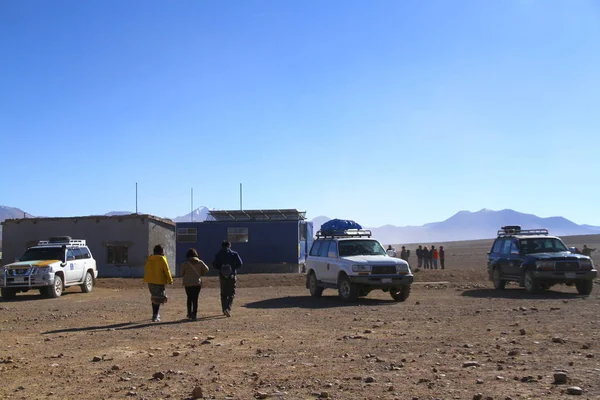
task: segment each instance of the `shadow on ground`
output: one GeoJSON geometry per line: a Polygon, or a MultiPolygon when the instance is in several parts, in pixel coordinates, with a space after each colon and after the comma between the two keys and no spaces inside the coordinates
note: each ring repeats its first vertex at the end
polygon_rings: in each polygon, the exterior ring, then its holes
{"type": "Polygon", "coordinates": [[[315,298],[310,296],[285,296],[287,297],[273,298],[245,304],[243,307],[254,309],[281,309],[294,308],[317,309],[324,309],[342,307],[348,307],[361,305],[364,306],[376,306],[393,304],[397,302],[391,299],[386,300],[367,298],[360,298],[354,302],[347,302],[336,296],[323,296],[319,298],[315,298]]]}
{"type": "MultiPolygon", "coordinates": [[[[9,300],[0,299],[0,303],[7,303],[19,302],[47,300],[51,301],[55,301],[57,299],[52,298],[42,295],[36,290],[32,290],[29,292],[21,292],[16,295],[9,300]]],[[[66,297],[77,294],[82,294],[81,291],[74,291],[72,292],[63,292],[61,297],[66,297]]]]}
{"type": "Polygon", "coordinates": [[[195,321],[193,321],[186,319],[162,322],[149,322],[145,321],[120,323],[116,324],[102,325],[83,327],[78,327],[47,331],[42,333],[43,334],[74,333],[73,332],[99,331],[108,330],[128,330],[144,328],[152,326],[160,326],[177,325],[187,323],[191,323],[214,319],[228,318],[220,314],[219,315],[200,317],[195,321]]]}
{"type": "Polygon", "coordinates": [[[528,293],[522,288],[514,288],[503,290],[499,290],[488,288],[484,288],[480,289],[466,290],[462,293],[462,296],[476,298],[488,298],[511,299],[521,300],[525,299],[536,300],[559,300],[580,298],[587,297],[577,294],[579,293],[571,293],[555,291],[543,291],[538,294],[532,294],[528,293]]]}

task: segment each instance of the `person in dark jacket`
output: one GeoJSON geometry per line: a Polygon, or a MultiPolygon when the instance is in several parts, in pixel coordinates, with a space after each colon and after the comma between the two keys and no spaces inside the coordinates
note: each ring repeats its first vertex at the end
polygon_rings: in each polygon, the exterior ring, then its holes
{"type": "Polygon", "coordinates": [[[418,268],[421,268],[423,265],[423,250],[421,245],[419,245],[416,251],[417,258],[418,262],[418,268]]]}
{"type": "Polygon", "coordinates": [[[212,266],[219,271],[220,280],[221,300],[223,314],[230,318],[231,314],[231,310],[236,290],[237,274],[237,270],[242,266],[242,262],[241,258],[237,252],[231,250],[231,243],[228,241],[223,241],[221,249],[216,255],[212,266]]]}
{"type": "Polygon", "coordinates": [[[445,269],[445,255],[444,246],[440,246],[439,251],[439,258],[441,269],[445,269]]]}
{"type": "Polygon", "coordinates": [[[427,246],[424,246],[422,251],[424,264],[424,269],[429,269],[430,265],[430,252],[427,246]]]}

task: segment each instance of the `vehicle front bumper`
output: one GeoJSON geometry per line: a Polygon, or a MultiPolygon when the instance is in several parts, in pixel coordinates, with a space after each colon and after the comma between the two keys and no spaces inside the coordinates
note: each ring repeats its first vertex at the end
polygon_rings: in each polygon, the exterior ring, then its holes
{"type": "Polygon", "coordinates": [[[596,278],[598,274],[597,270],[593,270],[583,271],[546,271],[534,270],[534,277],[541,280],[565,281],[566,282],[580,280],[592,280],[596,278]]]}
{"type": "Polygon", "coordinates": [[[382,288],[382,289],[408,285],[412,284],[414,279],[413,275],[366,275],[364,276],[349,276],[350,282],[354,284],[378,288],[382,288]]]}
{"type": "Polygon", "coordinates": [[[21,276],[9,276],[3,272],[0,272],[0,288],[15,288],[26,289],[39,288],[54,285],[54,273],[46,273],[29,275],[21,276]]]}

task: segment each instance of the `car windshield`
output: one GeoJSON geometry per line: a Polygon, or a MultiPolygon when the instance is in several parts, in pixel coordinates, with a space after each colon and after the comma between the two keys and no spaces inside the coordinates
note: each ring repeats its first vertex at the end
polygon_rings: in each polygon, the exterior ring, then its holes
{"type": "Polygon", "coordinates": [[[564,244],[560,239],[554,238],[532,238],[528,239],[520,239],[520,248],[525,254],[542,253],[546,253],[563,252],[568,251],[567,247],[564,244]]]}
{"type": "Polygon", "coordinates": [[[48,260],[57,260],[64,261],[64,249],[57,247],[39,247],[37,248],[31,248],[27,250],[20,259],[20,261],[25,261],[48,260]]]}
{"type": "Polygon", "coordinates": [[[344,241],[339,241],[339,253],[340,257],[354,256],[361,255],[385,255],[387,254],[385,250],[379,242],[375,240],[346,240],[344,241]]]}

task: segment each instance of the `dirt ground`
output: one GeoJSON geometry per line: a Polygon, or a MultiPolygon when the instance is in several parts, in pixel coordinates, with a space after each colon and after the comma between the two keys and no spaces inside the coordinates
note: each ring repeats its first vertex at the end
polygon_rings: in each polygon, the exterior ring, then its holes
{"type": "Polygon", "coordinates": [[[100,279],[92,294],[82,294],[78,288],[69,288],[60,299],[43,299],[36,293],[19,294],[16,300],[0,304],[0,399],[190,399],[194,388],[201,387],[204,398],[221,399],[456,399],[561,399],[567,397],[567,388],[578,385],[584,393],[574,398],[600,399],[600,287],[596,284],[591,297],[578,296],[574,287],[559,286],[534,297],[513,285],[504,291],[495,291],[486,279],[485,256],[489,243],[448,244],[446,271],[418,270],[411,295],[405,303],[394,303],[387,293],[375,292],[353,304],[342,303],[334,290],[326,290],[320,300],[309,297],[302,275],[240,275],[232,319],[221,316],[217,280],[206,277],[200,300],[199,321],[185,322],[185,294],[178,281],[168,291],[171,300],[161,309],[162,323],[151,323],[150,294],[139,279],[100,279]],[[554,372],[566,371],[567,383],[554,384],[554,372]]]}

